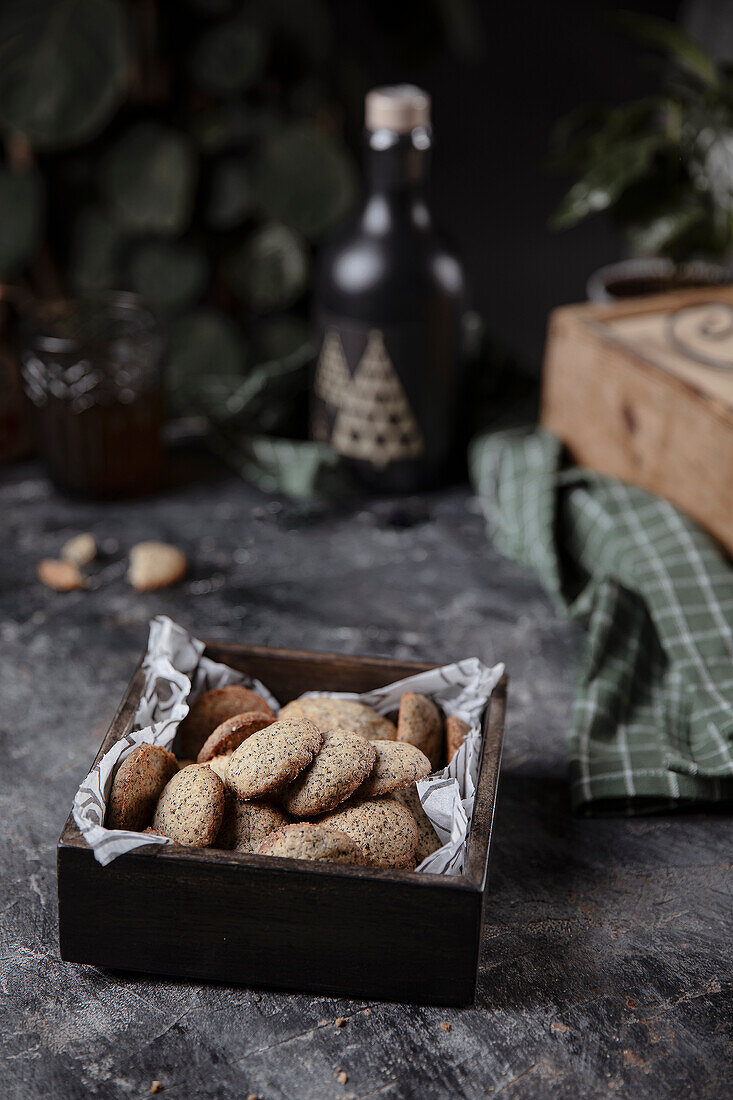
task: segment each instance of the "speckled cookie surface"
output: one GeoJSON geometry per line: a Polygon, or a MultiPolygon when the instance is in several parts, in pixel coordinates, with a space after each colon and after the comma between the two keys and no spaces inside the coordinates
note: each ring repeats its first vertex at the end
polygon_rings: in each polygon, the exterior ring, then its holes
{"type": "Polygon", "coordinates": [[[109,798],[106,824],[107,828],[137,831],[144,830],[150,823],[152,815],[161,792],[179,768],[174,754],[159,746],[143,744],[135,748],[120,765],[115,776],[109,798]]]}
{"type": "Polygon", "coordinates": [[[257,852],[260,845],[269,834],[286,826],[290,820],[281,810],[265,802],[256,800],[242,801],[229,794],[227,800],[222,823],[216,842],[217,848],[247,852],[257,852]]]}
{"type": "Polygon", "coordinates": [[[310,763],[321,747],[322,737],[315,725],[305,719],[287,718],[273,723],[250,737],[233,752],[226,770],[225,783],[238,798],[250,799],[276,792],[296,778],[310,763]]]}
{"type": "Polygon", "coordinates": [[[448,716],[445,721],[446,751],[447,762],[450,763],[454,756],[465,740],[469,732],[469,726],[464,721],[457,717],[453,716],[448,716]]]}
{"type": "Polygon", "coordinates": [[[209,735],[222,723],[228,719],[244,712],[262,712],[271,715],[271,722],[276,717],[266,701],[250,689],[240,685],[229,685],[205,692],[192,705],[187,716],[180,724],[178,735],[180,748],[179,756],[195,759],[209,735]]]}
{"type": "Polygon", "coordinates": [[[394,797],[409,808],[415,819],[418,829],[418,839],[416,855],[416,861],[418,865],[429,855],[439,849],[442,845],[433,826],[423,808],[415,784],[396,792],[394,797]]]}
{"type": "Polygon", "coordinates": [[[365,853],[359,844],[349,835],[335,828],[317,824],[304,822],[290,825],[269,835],[259,847],[258,854],[316,861],[323,861],[354,865],[365,865],[367,861],[365,853]]]}
{"type": "Polygon", "coordinates": [[[365,798],[380,796],[402,789],[427,776],[431,770],[430,760],[416,746],[406,743],[379,740],[370,742],[376,751],[376,759],[373,769],[358,791],[358,797],[365,798]]]}
{"type": "Polygon", "coordinates": [[[216,756],[232,752],[242,744],[248,737],[271,724],[273,720],[271,712],[259,711],[251,711],[238,714],[221,723],[208,737],[198,754],[197,762],[204,763],[216,756]]]}
{"type": "Polygon", "coordinates": [[[373,800],[354,799],[321,818],[319,823],[345,832],[364,850],[368,865],[389,868],[414,868],[418,837],[418,828],[413,815],[407,807],[390,796],[373,800]]]}
{"type": "Polygon", "coordinates": [[[443,727],[441,715],[436,705],[424,695],[409,692],[402,695],[399,711],[397,730],[397,740],[415,745],[430,759],[432,769],[438,769],[443,763],[443,727]]]}
{"type": "Polygon", "coordinates": [[[390,720],[381,716],[371,708],[357,701],[319,697],[295,700],[285,705],[280,712],[280,718],[303,717],[313,722],[321,732],[338,728],[348,730],[368,739],[396,739],[396,727],[390,720]]]}
{"type": "Polygon", "coordinates": [[[226,800],[226,791],[221,779],[206,765],[197,765],[189,766],[175,775],[169,782],[159,798],[152,824],[153,830],[171,838],[183,845],[205,847],[213,846],[221,826],[226,800]]]}
{"type": "Polygon", "coordinates": [[[232,753],[227,753],[225,754],[218,755],[206,761],[206,763],[222,781],[225,781],[225,774],[228,763],[232,753]]]}
{"type": "Polygon", "coordinates": [[[282,794],[282,804],[293,817],[313,816],[333,809],[348,798],[362,784],[373,768],[377,755],[374,746],[377,742],[371,742],[359,735],[343,730],[323,732],[323,745],[313,761],[282,794]]]}

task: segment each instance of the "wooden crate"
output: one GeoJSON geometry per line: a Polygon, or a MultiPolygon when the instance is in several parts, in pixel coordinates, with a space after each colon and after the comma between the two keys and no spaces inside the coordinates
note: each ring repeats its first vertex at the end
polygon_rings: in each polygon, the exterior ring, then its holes
{"type": "Polygon", "coordinates": [[[644,488],[671,501],[721,541],[733,554],[733,286],[680,292],[604,305],[584,304],[559,308],[551,314],[545,355],[541,423],[563,440],[577,463],[644,488]]]}
{"type": "MultiPolygon", "coordinates": [[[[471,1004],[475,994],[482,915],[502,742],[506,692],[505,677],[496,687],[483,719],[484,745],[464,875],[452,876],[313,863],[220,850],[166,847],[142,847],[101,867],[70,814],[57,847],[60,956],[67,961],[123,970],[362,998],[451,1005],[471,1004]]],[[[262,680],[283,703],[308,690],[367,691],[434,666],[386,660],[212,643],[206,650],[207,655],[262,680]]],[[[130,728],[144,682],[139,666],[100,748],[96,761],[130,728]]]]}

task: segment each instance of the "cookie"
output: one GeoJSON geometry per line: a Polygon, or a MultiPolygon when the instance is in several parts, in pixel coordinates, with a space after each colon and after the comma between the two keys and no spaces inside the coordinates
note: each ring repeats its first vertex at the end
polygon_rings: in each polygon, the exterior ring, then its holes
{"type": "Polygon", "coordinates": [[[315,725],[307,720],[294,718],[277,721],[249,737],[233,752],[226,770],[225,783],[238,798],[247,799],[260,797],[277,791],[290,782],[309,765],[321,748],[322,738],[315,725]]]}
{"type": "Polygon", "coordinates": [[[428,775],[431,770],[430,762],[423,752],[410,743],[387,741],[372,741],[372,745],[376,751],[376,761],[373,769],[358,791],[359,798],[369,798],[384,795],[405,788],[428,775]]]}
{"type": "Polygon", "coordinates": [[[257,852],[260,845],[268,835],[288,825],[290,819],[277,808],[263,801],[241,801],[229,793],[222,823],[216,843],[217,848],[247,852],[257,852]]]}
{"type": "Polygon", "coordinates": [[[38,564],[37,571],[38,579],[47,587],[59,592],[73,591],[84,587],[84,579],[79,567],[75,564],[64,560],[44,559],[38,564]]]}
{"type": "Polygon", "coordinates": [[[106,827],[112,829],[123,829],[133,831],[142,831],[149,825],[158,799],[163,789],[178,769],[178,764],[174,755],[166,749],[156,745],[142,744],[133,749],[118,768],[113,782],[108,804],[106,827]]]}
{"type": "Polygon", "coordinates": [[[221,780],[207,765],[192,765],[176,773],[166,786],[159,798],[152,823],[153,830],[173,839],[183,845],[202,847],[213,846],[221,827],[226,801],[226,790],[221,780]]]}
{"type": "Polygon", "coordinates": [[[424,695],[412,692],[404,693],[400,703],[397,730],[397,740],[415,745],[428,757],[433,770],[439,768],[443,761],[443,732],[441,715],[436,705],[424,695]]]}
{"type": "Polygon", "coordinates": [[[232,752],[245,740],[254,733],[272,723],[271,712],[257,711],[241,713],[221,723],[208,737],[197,756],[197,762],[204,763],[216,756],[232,752]]]}
{"type": "Polygon", "coordinates": [[[311,720],[321,732],[340,728],[356,733],[370,740],[379,739],[395,740],[396,736],[396,728],[390,720],[381,716],[371,708],[357,701],[322,697],[295,700],[285,705],[280,712],[281,718],[300,717],[311,720]]]}
{"type": "Polygon", "coordinates": [[[418,828],[414,817],[408,808],[390,796],[373,800],[354,799],[320,819],[319,824],[340,830],[350,836],[364,851],[368,864],[375,867],[404,868],[414,868],[418,837],[418,828]]]}
{"type": "Polygon", "coordinates": [[[420,801],[416,786],[414,784],[394,793],[394,797],[408,808],[412,813],[418,826],[418,839],[416,855],[416,861],[418,865],[428,856],[440,848],[442,844],[420,801]]]}
{"type": "Polygon", "coordinates": [[[370,742],[360,735],[344,730],[334,730],[323,733],[322,747],[310,766],[304,770],[282,796],[282,805],[295,817],[309,817],[333,809],[352,795],[371,772],[377,756],[374,746],[380,742],[370,742]]]}
{"type": "Polygon", "coordinates": [[[345,833],[335,828],[307,822],[300,822],[271,833],[258,848],[258,854],[314,861],[324,861],[354,865],[365,865],[367,861],[364,851],[354,839],[345,833]]]}
{"type": "Polygon", "coordinates": [[[217,774],[222,781],[225,781],[225,774],[228,763],[232,753],[221,754],[206,761],[207,765],[217,774]]]}
{"type": "Polygon", "coordinates": [[[177,547],[151,540],[140,542],[131,548],[129,558],[128,581],[137,592],[145,592],[169,586],[181,580],[187,571],[188,564],[185,556],[177,547]]]}
{"type": "Polygon", "coordinates": [[[205,692],[192,704],[187,715],[180,724],[178,733],[180,748],[179,755],[189,758],[196,758],[204,743],[211,733],[226,720],[245,712],[260,712],[270,715],[273,722],[275,716],[268,704],[252,690],[241,685],[229,685],[205,692]]]}
{"type": "MultiPolygon", "coordinates": [[[[151,826],[141,831],[144,833],[149,835],[163,838],[165,834],[156,831],[151,826]]],[[[179,841],[172,841],[173,845],[179,846],[179,841]]],[[[165,839],[170,839],[172,838],[165,837],[165,839]]]]}
{"type": "Polygon", "coordinates": [[[470,726],[458,717],[450,716],[445,719],[446,750],[447,762],[451,761],[465,740],[470,730],[470,726]]]}

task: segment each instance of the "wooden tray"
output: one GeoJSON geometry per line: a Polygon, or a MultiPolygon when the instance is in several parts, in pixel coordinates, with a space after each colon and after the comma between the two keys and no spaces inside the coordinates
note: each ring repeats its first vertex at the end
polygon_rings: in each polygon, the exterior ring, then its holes
{"type": "Polygon", "coordinates": [[[634,484],[667,499],[709,531],[733,554],[733,510],[731,506],[731,483],[733,479],[733,287],[727,286],[677,292],[601,305],[589,303],[560,307],[550,317],[543,372],[541,423],[563,441],[578,464],[634,484]]]}
{"type": "MultiPolygon", "coordinates": [[[[62,960],[110,968],[360,998],[452,1005],[470,1004],[475,996],[482,915],[503,733],[507,680],[501,678],[483,718],[484,744],[465,871],[461,877],[313,863],[210,849],[145,847],[120,857],[104,868],[99,865],[70,814],[58,844],[59,939],[62,960]]],[[[309,690],[367,691],[432,667],[424,664],[212,643],[205,654],[262,680],[283,703],[309,690]]],[[[129,730],[142,690],[143,676],[139,665],[94,762],[129,730]]]]}

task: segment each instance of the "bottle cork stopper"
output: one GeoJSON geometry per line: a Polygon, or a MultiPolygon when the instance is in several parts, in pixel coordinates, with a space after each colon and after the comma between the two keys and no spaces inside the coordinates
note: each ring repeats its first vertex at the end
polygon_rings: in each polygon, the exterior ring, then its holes
{"type": "Polygon", "coordinates": [[[410,133],[417,127],[429,126],[431,101],[428,93],[413,85],[404,84],[400,85],[377,87],[367,93],[365,101],[365,127],[370,131],[385,129],[401,134],[410,133]]]}

